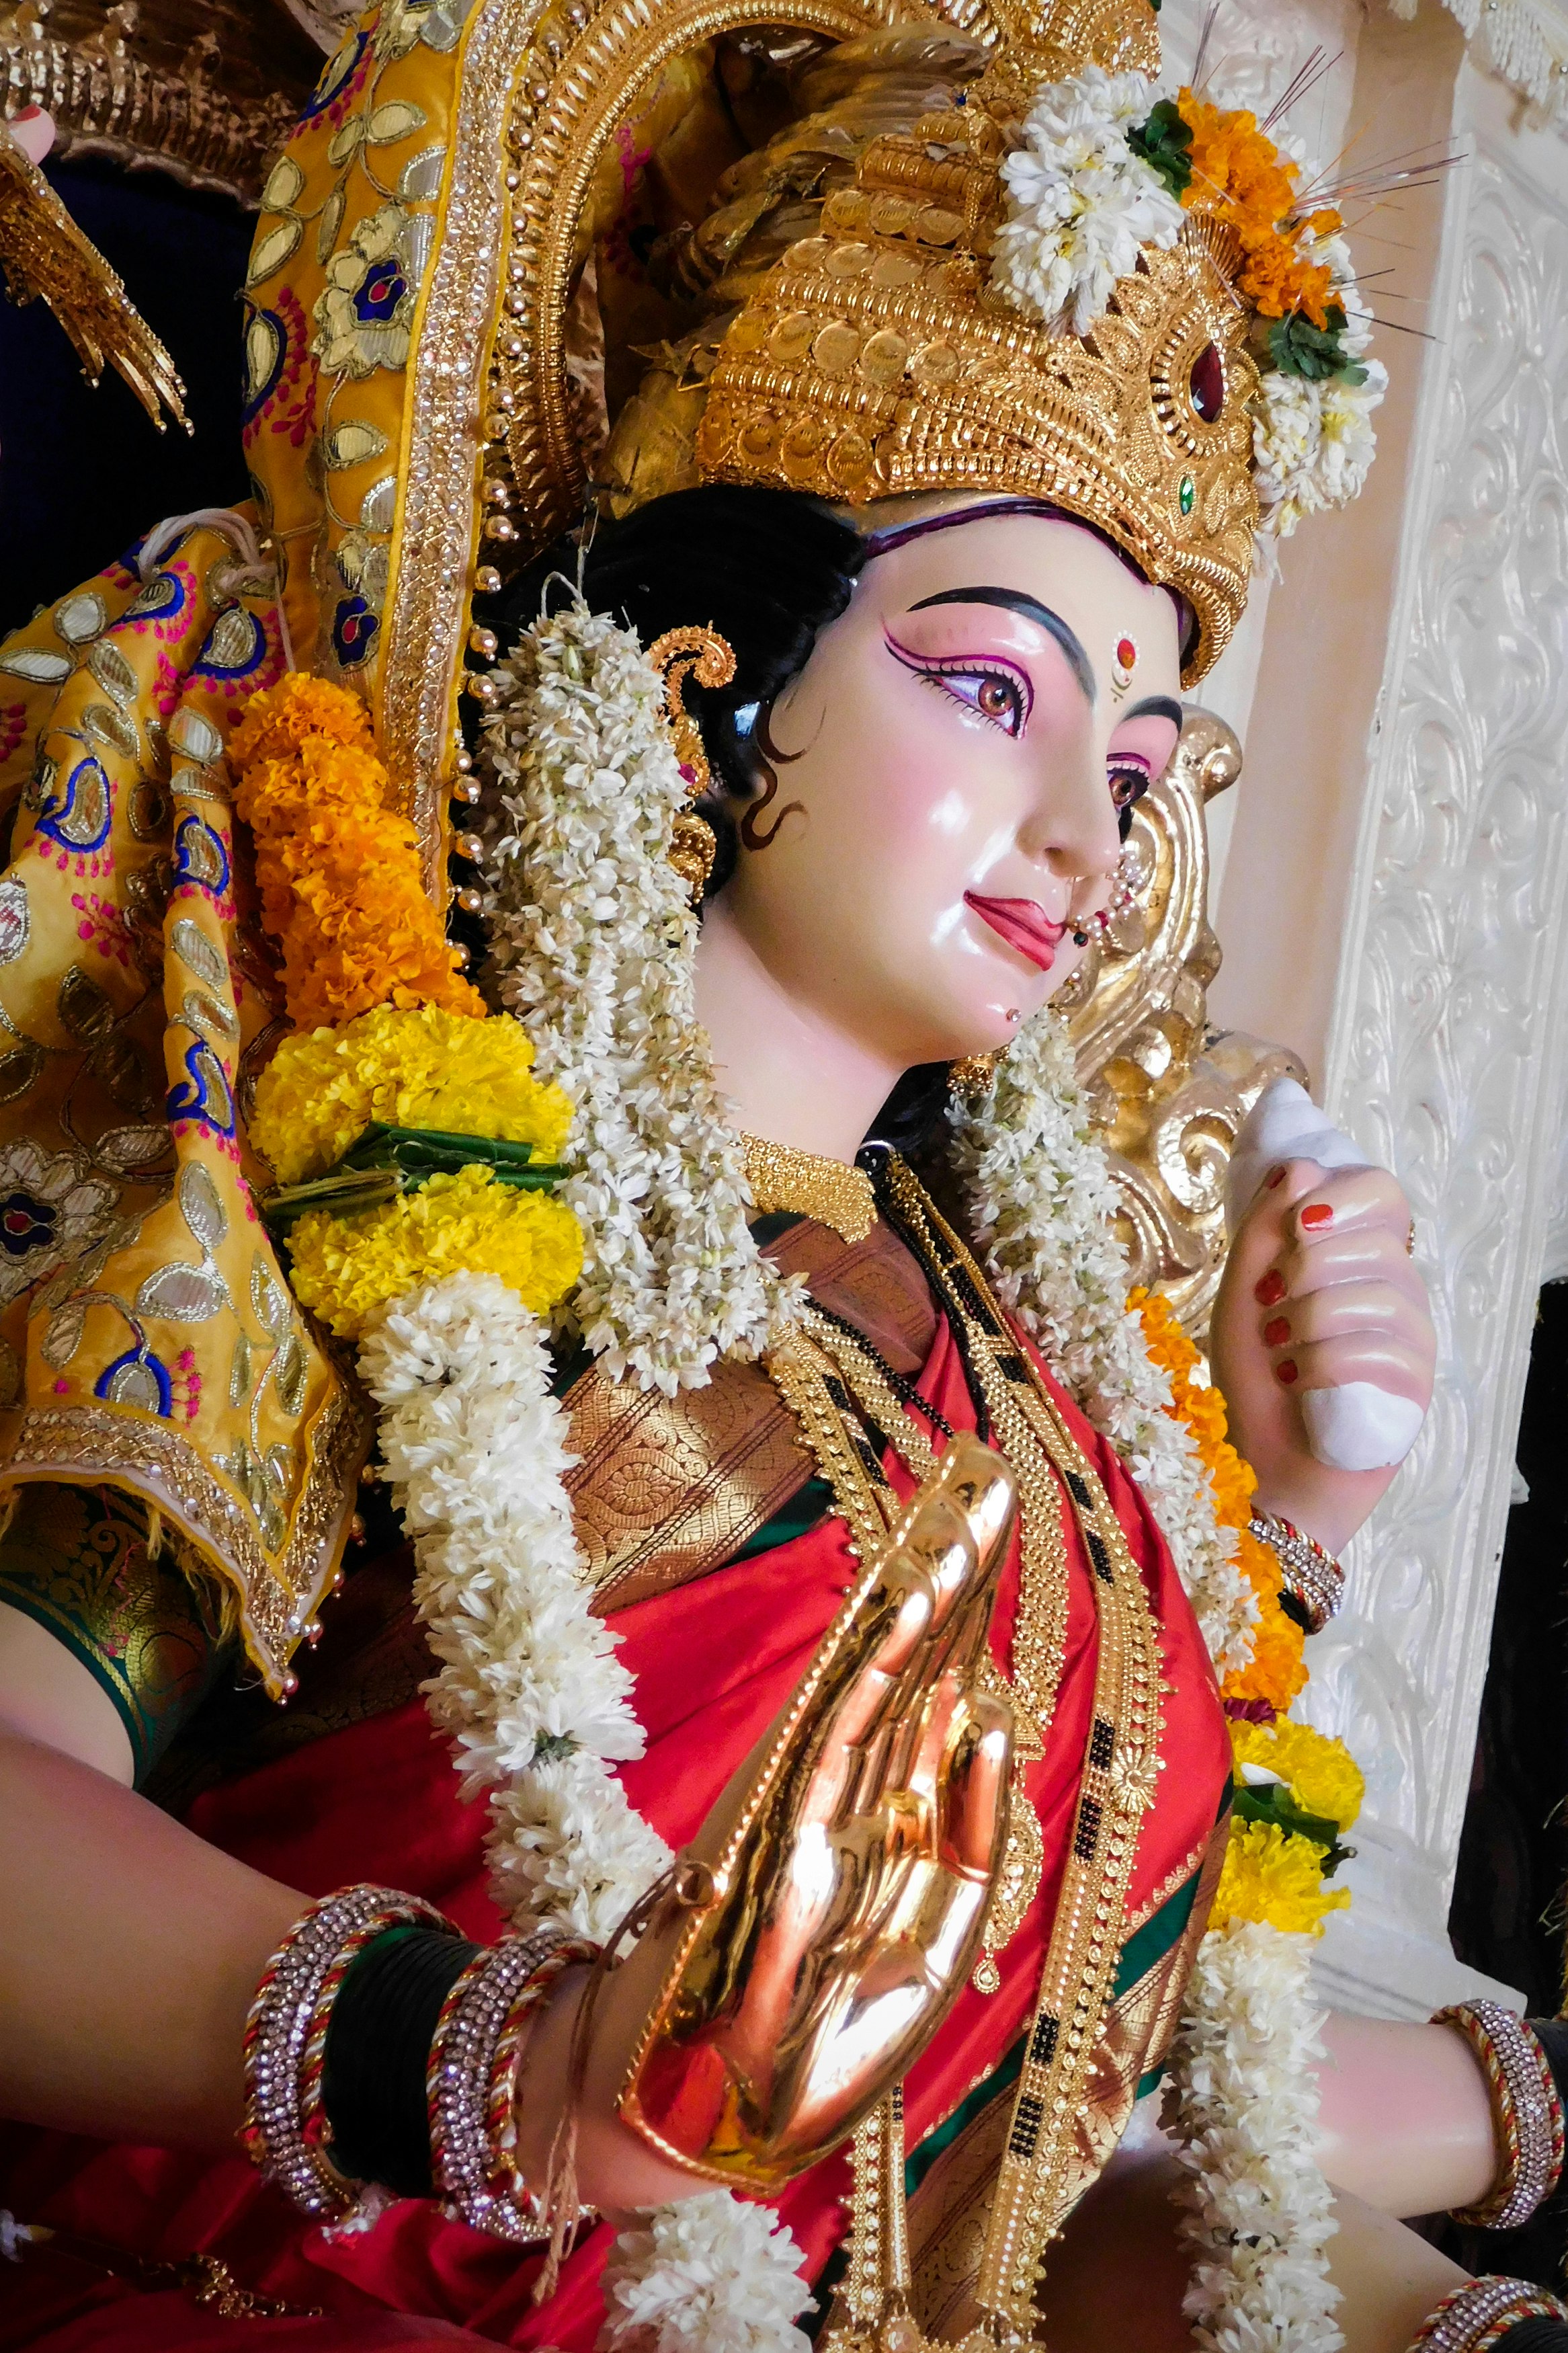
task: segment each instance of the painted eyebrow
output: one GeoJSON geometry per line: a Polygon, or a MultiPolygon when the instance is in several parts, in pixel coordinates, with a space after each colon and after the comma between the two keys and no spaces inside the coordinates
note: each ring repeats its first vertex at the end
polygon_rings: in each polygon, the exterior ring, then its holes
{"type": "Polygon", "coordinates": [[[1086,700],[1092,705],[1098,695],[1093,668],[1082,645],[1071,628],[1054,611],[1028,595],[993,586],[978,586],[938,593],[920,601],[909,608],[911,612],[951,604],[980,604],[1012,611],[1042,628],[1060,648],[1086,700]]]}
{"type": "Polygon", "coordinates": [[[1168,720],[1180,730],[1184,722],[1184,712],[1182,705],[1174,699],[1165,696],[1152,696],[1141,701],[1121,715],[1117,723],[1119,728],[1131,721],[1146,717],[1156,717],[1168,720]]]}

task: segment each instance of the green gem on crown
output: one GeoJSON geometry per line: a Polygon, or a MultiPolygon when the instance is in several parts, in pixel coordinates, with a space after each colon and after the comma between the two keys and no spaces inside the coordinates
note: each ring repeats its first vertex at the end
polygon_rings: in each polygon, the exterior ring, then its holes
{"type": "Polygon", "coordinates": [[[1191,474],[1184,474],[1180,480],[1178,488],[1178,502],[1181,514],[1185,517],[1191,514],[1195,501],[1195,483],[1191,474]]]}

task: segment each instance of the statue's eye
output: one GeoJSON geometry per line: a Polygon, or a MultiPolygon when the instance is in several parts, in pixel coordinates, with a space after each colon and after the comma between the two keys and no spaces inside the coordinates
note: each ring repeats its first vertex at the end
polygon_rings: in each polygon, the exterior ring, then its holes
{"type": "Polygon", "coordinates": [[[948,659],[920,656],[900,646],[889,633],[887,641],[889,653],[918,678],[972,712],[1016,738],[1022,735],[1030,713],[1033,694],[1026,674],[994,660],[983,664],[963,659],[948,659]]]}
{"type": "Polygon", "coordinates": [[[1119,815],[1121,835],[1125,840],[1130,830],[1133,807],[1147,790],[1151,780],[1149,765],[1135,755],[1117,754],[1110,762],[1108,775],[1112,805],[1119,815]]]}

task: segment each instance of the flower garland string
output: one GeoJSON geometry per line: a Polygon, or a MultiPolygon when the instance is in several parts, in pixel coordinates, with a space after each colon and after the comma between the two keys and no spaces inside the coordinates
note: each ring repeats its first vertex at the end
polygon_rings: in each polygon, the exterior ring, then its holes
{"type": "MultiPolygon", "coordinates": [[[[1310,1994],[1310,1951],[1325,1915],[1351,1899],[1325,1883],[1346,1852],[1337,1836],[1356,1820],[1365,1788],[1345,1746],[1283,1714],[1306,1680],[1300,1631],[1279,1605],[1278,1567],[1263,1566],[1255,1658],[1222,1683],[1237,1778],[1230,1837],[1206,1932],[1198,1949],[1170,2061],[1177,2094],[1174,2135],[1187,2181],[1181,2231],[1194,2257],[1184,2308],[1201,2353],[1335,2353],[1344,2340],[1332,2316],[1341,2296],[1329,2276],[1326,2249],[1336,2230],[1331,2192],[1314,2157],[1321,2013],[1310,1994]]],[[[1172,1383],[1172,1414],[1184,1423],[1208,1472],[1220,1512],[1267,1564],[1273,1557],[1244,1532],[1255,1478],[1226,1439],[1224,1406],[1163,1298],[1133,1293],[1151,1348],[1172,1383]]]]}
{"type": "Polygon", "coordinates": [[[572,1309],[584,1340],[609,1371],[668,1391],[705,1383],[719,1356],[752,1356],[784,1334],[799,1287],[780,1282],[751,1239],[742,1144],[725,1114],[692,997],[696,924],[688,886],[669,862],[675,823],[690,792],[662,716],[663,685],[633,632],[576,601],[527,630],[513,653],[489,673],[497,694],[485,727],[485,761],[500,789],[484,864],[491,959],[502,1001],[531,1036],[542,1076],[559,1082],[577,1108],[563,1196],[583,1224],[588,1256],[572,1309]]]}
{"type": "Polygon", "coordinates": [[[1219,1670],[1240,1787],[1208,1932],[1199,1948],[1171,2063],[1179,2095],[1175,2134],[1189,2185],[1182,2229],[1195,2255],[1185,2308],[1204,2353],[1333,2353],[1342,2341],[1324,2250],[1335,2229],[1329,2189],[1312,2155],[1317,2098],[1311,2063],[1321,2054],[1309,1981],[1310,1947],[1325,1914],[1350,1900],[1322,1883],[1342,1856],[1336,1835],[1360,1810],[1362,1780],[1342,1745],[1283,1717],[1306,1681],[1302,1633],[1280,1606],[1278,1564],[1247,1530],[1254,1475],[1227,1440],[1223,1402],[1163,1298],[1129,1290],[1126,1256],[1112,1229],[1117,1193],[1075,1075],[1066,1024],[1048,1006],[1018,1033],[981,1098],[954,1104],[954,1156],[966,1186],[973,1229],[997,1292],[1139,1482],[1155,1512],[1219,1670]]]}
{"type": "Polygon", "coordinates": [[[1128,1261],[1110,1225],[1116,1200],[1102,1147],[1093,1134],[1087,1098],[1078,1082],[1065,1022],[1048,1004],[1022,1027],[979,1101],[959,1097],[952,1107],[953,1156],[966,1191],[971,1231],[1002,1304],[1017,1316],[1095,1427],[1114,1445],[1152,1505],[1220,1673],[1249,1660],[1258,1610],[1254,1587],[1238,1567],[1237,1533],[1217,1521],[1212,1485],[1190,1430],[1172,1415],[1170,1377],[1151,1356],[1138,1315],[1128,1307],[1128,1261]]]}
{"type": "Polygon", "coordinates": [[[424,887],[414,827],[390,806],[390,780],[374,748],[368,712],[356,695],[307,674],[292,672],[250,701],[228,746],[237,814],[252,828],[265,927],[282,943],[284,986],[291,1017],[300,1028],[342,1021],[387,1001],[398,1006],[436,1003],[455,1013],[482,1016],[488,1008],[458,970],[458,957],[424,887]]]}

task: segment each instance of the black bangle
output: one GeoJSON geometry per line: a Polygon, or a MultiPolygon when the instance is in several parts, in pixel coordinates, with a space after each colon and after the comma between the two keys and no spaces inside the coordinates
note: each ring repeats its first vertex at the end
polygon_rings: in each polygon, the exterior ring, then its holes
{"type": "Polygon", "coordinates": [[[481,1948],[463,1938],[419,1926],[399,1926],[385,1931],[365,1947],[350,1966],[332,2005],[323,2049],[322,2105],[330,2130],[332,2164],[352,2179],[376,2182],[401,2197],[430,2198],[434,2192],[426,2081],[428,2057],[440,2013],[452,1986],[481,1948]]]}
{"type": "Polygon", "coordinates": [[[1533,2317],[1522,2321],[1506,2331],[1498,2341],[1497,2353],[1568,2353],[1568,2324],[1549,2317],[1533,2317]]]}

